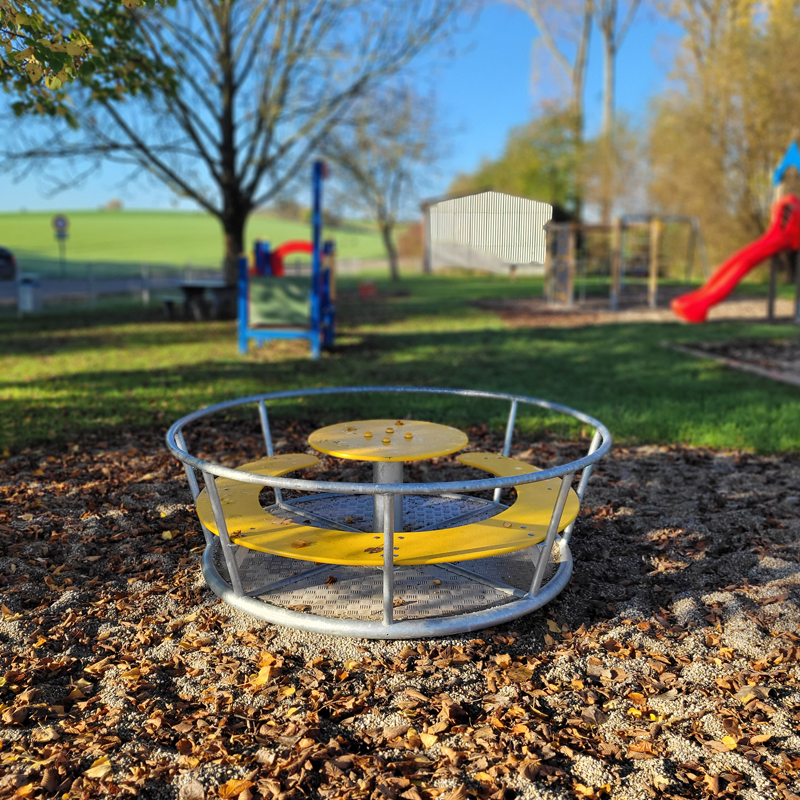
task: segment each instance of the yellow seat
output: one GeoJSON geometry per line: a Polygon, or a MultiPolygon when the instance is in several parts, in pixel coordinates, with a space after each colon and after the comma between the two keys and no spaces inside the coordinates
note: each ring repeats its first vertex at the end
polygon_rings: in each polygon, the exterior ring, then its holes
{"type": "MultiPolygon", "coordinates": [[[[383,537],[380,533],[333,530],[299,524],[271,515],[262,508],[258,499],[262,486],[220,478],[217,485],[231,541],[248,549],[307,561],[345,565],[380,566],[383,562],[383,537]]],[[[561,479],[557,478],[516,487],[518,500],[509,508],[487,520],[444,529],[413,532],[398,531],[395,535],[395,565],[432,564],[483,558],[526,548],[544,540],[561,479]]],[[[457,457],[460,462],[503,477],[539,471],[535,467],[504,456],[485,453],[469,453],[457,457]]],[[[263,475],[278,476],[317,464],[317,457],[300,454],[274,456],[244,465],[238,469],[263,475]]],[[[218,533],[207,492],[203,490],[197,500],[197,512],[202,523],[214,534],[218,533]]],[[[559,526],[560,531],[574,520],[579,510],[578,496],[571,489],[559,526]]]]}

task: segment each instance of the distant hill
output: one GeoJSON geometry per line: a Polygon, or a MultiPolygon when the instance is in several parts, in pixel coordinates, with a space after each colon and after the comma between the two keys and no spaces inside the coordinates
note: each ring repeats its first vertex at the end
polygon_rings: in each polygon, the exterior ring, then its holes
{"type": "MultiPolygon", "coordinates": [[[[142,263],[161,269],[182,269],[189,265],[195,268],[216,269],[220,267],[222,256],[222,232],[216,220],[207,214],[191,212],[102,210],[67,212],[70,223],[67,250],[68,274],[85,274],[85,264],[92,263],[96,276],[139,274],[142,263]]],[[[16,213],[0,213],[0,245],[11,249],[17,257],[21,271],[55,276],[60,273],[59,250],[50,222],[56,212],[20,212],[16,213]]],[[[383,246],[377,233],[363,222],[344,223],[340,229],[325,229],[325,237],[335,239],[339,258],[376,259],[384,256],[383,246]]],[[[252,248],[253,239],[259,238],[278,244],[289,239],[310,239],[310,224],[280,219],[261,212],[251,217],[246,236],[248,251],[252,248]]]]}

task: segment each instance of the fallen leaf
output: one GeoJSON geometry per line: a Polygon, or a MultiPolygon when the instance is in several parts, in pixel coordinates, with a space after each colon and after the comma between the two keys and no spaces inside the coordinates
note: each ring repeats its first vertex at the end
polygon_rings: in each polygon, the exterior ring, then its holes
{"type": "Polygon", "coordinates": [[[83,774],[87,777],[95,779],[101,779],[107,777],[112,771],[112,764],[107,756],[101,756],[92,763],[91,767],[86,770],[83,774]]]}
{"type": "Polygon", "coordinates": [[[124,679],[129,680],[137,679],[141,677],[141,672],[138,667],[127,671],[120,674],[120,677],[124,679]]]}
{"type": "Polygon", "coordinates": [[[57,770],[53,768],[46,768],[43,772],[40,785],[44,791],[52,794],[58,787],[61,783],[61,778],[57,770]]]}
{"type": "Polygon", "coordinates": [[[762,599],[758,599],[754,602],[761,606],[782,602],[790,597],[788,592],[782,592],[782,593],[762,599]]]}
{"type": "Polygon", "coordinates": [[[291,547],[297,549],[305,548],[309,546],[313,543],[302,539],[299,539],[292,542],[291,547]]]}
{"type": "Polygon", "coordinates": [[[767,687],[755,685],[751,686],[748,685],[743,687],[733,695],[735,698],[744,704],[746,704],[754,699],[762,700],[762,701],[767,699],[769,695],[770,689],[767,687]]]}
{"type": "Polygon", "coordinates": [[[221,785],[217,789],[219,796],[225,800],[238,797],[241,793],[255,785],[252,781],[237,779],[232,779],[221,785]]]}
{"type": "Polygon", "coordinates": [[[604,723],[608,719],[608,715],[600,708],[596,705],[591,705],[584,709],[581,714],[581,718],[587,725],[594,726],[598,726],[604,723]]]}
{"type": "Polygon", "coordinates": [[[510,680],[516,683],[523,683],[529,681],[533,675],[533,671],[521,665],[514,665],[506,671],[506,674],[510,680]]]}
{"type": "Polygon", "coordinates": [[[468,796],[466,786],[462,784],[458,787],[445,794],[440,796],[440,800],[465,800],[468,796]]]}

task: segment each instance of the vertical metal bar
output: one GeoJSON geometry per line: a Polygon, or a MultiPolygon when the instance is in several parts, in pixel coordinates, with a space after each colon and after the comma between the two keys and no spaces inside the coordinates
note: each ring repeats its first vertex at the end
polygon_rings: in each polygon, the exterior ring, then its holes
{"type": "Polygon", "coordinates": [[[553,261],[553,254],[554,242],[557,237],[557,233],[551,220],[544,225],[545,234],[544,287],[545,301],[548,305],[552,303],[553,299],[552,285],[553,261]],[[548,240],[548,236],[552,237],[548,240]]]}
{"type": "MultiPolygon", "coordinates": [[[[578,487],[576,493],[580,502],[582,502],[585,488],[592,473],[594,465],[590,463],[582,472],[578,487]]],[[[600,445],[602,438],[599,431],[596,429],[589,449],[586,456],[588,456],[595,452],[600,445]]],[[[565,543],[569,544],[574,527],[575,521],[573,520],[564,530],[562,534],[562,538],[565,543]]]]}
{"type": "Polygon", "coordinates": [[[576,226],[572,225],[569,229],[567,260],[568,269],[567,274],[567,308],[574,308],[574,290],[576,266],[577,230],[576,226]]]}
{"type": "Polygon", "coordinates": [[[654,216],[651,222],[650,231],[650,244],[649,263],[648,286],[648,306],[653,309],[657,307],[659,260],[661,237],[663,225],[659,217],[654,216]]]}
{"type": "MultiPolygon", "coordinates": [[[[373,462],[373,481],[378,484],[399,484],[404,482],[403,462],[373,462]]],[[[385,506],[385,495],[375,494],[373,498],[373,532],[383,532],[383,518],[385,506]]],[[[394,530],[403,530],[403,497],[395,497],[394,508],[394,530]]]]}
{"type": "MultiPolygon", "coordinates": [[[[517,400],[513,400],[511,404],[506,428],[503,452],[504,457],[508,457],[510,453],[513,437],[513,431],[515,423],[518,403],[517,400]]],[[[498,503],[500,500],[502,490],[498,488],[494,490],[493,498],[493,502],[498,503]]]]}
{"type": "Polygon", "coordinates": [[[610,267],[611,279],[611,283],[609,303],[611,311],[617,311],[619,304],[621,271],[622,263],[623,226],[621,217],[617,217],[614,222],[612,230],[611,247],[611,263],[610,267]]]}
{"type": "Polygon", "coordinates": [[[503,455],[508,457],[510,453],[513,437],[513,431],[516,419],[518,405],[518,401],[514,399],[511,404],[506,429],[504,443],[503,455]]]}
{"type": "MultiPolygon", "coordinates": [[[[274,451],[267,411],[264,399],[258,401],[258,407],[259,417],[268,457],[273,457],[274,451]]],[[[276,502],[282,502],[282,496],[281,491],[278,487],[273,487],[276,502]]]]}
{"type": "MultiPolygon", "coordinates": [[[[192,495],[195,502],[200,492],[196,474],[194,468],[184,463],[184,467],[185,471],[192,495]]],[[[213,535],[206,526],[201,523],[205,540],[206,546],[210,548],[213,544],[213,535]]],[[[188,452],[183,434],[180,429],[176,434],[175,438],[178,445],[184,452],[188,452]]]]}
{"type": "Polygon", "coordinates": [[[794,253],[795,285],[795,291],[796,289],[795,299],[794,320],[795,324],[800,324],[800,249],[794,253]]]}
{"type": "Polygon", "coordinates": [[[768,295],[767,312],[768,322],[774,322],[775,318],[775,309],[777,290],[777,275],[780,264],[780,255],[774,255],[770,261],[770,269],[768,295]]]}
{"type": "Polygon", "coordinates": [[[237,597],[243,596],[243,590],[235,557],[235,546],[230,539],[224,514],[216,485],[216,479],[213,474],[203,471],[204,480],[211,504],[220,539],[223,555],[231,580],[231,588],[237,597]]]}
{"type": "Polygon", "coordinates": [[[574,473],[570,473],[563,477],[554,508],[551,517],[545,541],[541,547],[539,558],[537,562],[529,592],[533,596],[537,595],[540,589],[549,560],[555,538],[567,499],[574,473]]]}
{"type": "MultiPolygon", "coordinates": [[[[184,463],[184,467],[192,494],[193,500],[196,500],[200,492],[194,468],[184,463]]],[[[188,452],[186,448],[185,440],[182,431],[179,430],[176,434],[175,438],[178,445],[184,452],[188,452]]]]}
{"type": "Polygon", "coordinates": [[[685,283],[688,284],[690,282],[694,267],[695,253],[697,248],[696,239],[696,231],[693,223],[690,222],[690,227],[688,241],[688,248],[685,272],[685,283]]]}
{"type": "Polygon", "coordinates": [[[241,255],[239,259],[238,270],[237,294],[238,338],[238,350],[241,355],[246,355],[248,345],[249,323],[248,317],[249,309],[248,260],[246,255],[241,255]]]}
{"type": "Polygon", "coordinates": [[[383,624],[387,626],[393,624],[394,590],[394,508],[395,494],[383,495],[383,527],[384,531],[383,548],[383,624]]]}

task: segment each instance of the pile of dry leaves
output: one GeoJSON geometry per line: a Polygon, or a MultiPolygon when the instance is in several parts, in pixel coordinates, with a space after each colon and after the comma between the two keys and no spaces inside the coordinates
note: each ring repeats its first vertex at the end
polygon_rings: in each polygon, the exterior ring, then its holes
{"type": "MultiPolygon", "coordinates": [[[[0,717],[0,798],[93,798],[110,796],[156,798],[361,798],[418,800],[467,798],[729,798],[798,800],[800,760],[798,666],[800,635],[797,603],[800,464],[797,458],[766,458],[694,449],[618,448],[597,469],[572,543],[576,570],[569,588],[549,607],[509,626],[451,639],[387,643],[343,640],[277,629],[230,611],[205,588],[199,566],[203,540],[180,468],[153,434],[143,434],[15,455],[0,465],[0,717]]],[[[255,433],[232,424],[229,429],[206,430],[207,448],[228,463],[240,463],[260,453],[255,433]]],[[[542,467],[575,454],[574,448],[554,442],[530,442],[519,453],[542,467]]],[[[305,430],[281,431],[284,450],[305,450],[305,430]]],[[[469,432],[479,447],[500,446],[486,431],[469,432]]]]}

